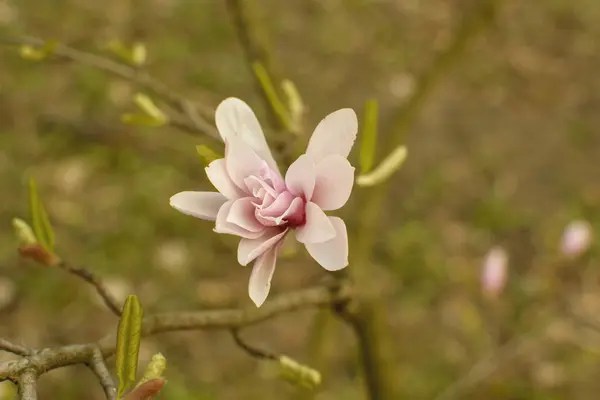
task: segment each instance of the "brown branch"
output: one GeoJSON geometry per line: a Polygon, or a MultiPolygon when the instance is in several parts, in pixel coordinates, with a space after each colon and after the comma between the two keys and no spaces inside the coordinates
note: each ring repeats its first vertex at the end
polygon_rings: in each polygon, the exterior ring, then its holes
{"type": "Polygon", "coordinates": [[[2,350],[18,355],[25,357],[30,355],[32,354],[32,350],[24,346],[18,345],[1,338],[0,339],[0,350],[2,350]]]}
{"type": "MultiPolygon", "coordinates": [[[[234,329],[256,324],[281,314],[304,308],[329,307],[346,301],[352,296],[352,291],[347,283],[337,287],[325,286],[318,286],[288,293],[272,298],[259,308],[251,306],[245,308],[204,311],[194,311],[153,315],[145,318],[142,327],[142,336],[146,337],[158,333],[187,330],[197,330],[234,329]]],[[[108,357],[114,354],[116,341],[115,335],[111,334],[97,342],[91,343],[43,349],[35,352],[27,358],[0,363],[0,381],[8,379],[17,381],[21,373],[28,369],[41,373],[69,365],[89,363],[99,347],[103,356],[108,357]]]]}
{"type": "Polygon", "coordinates": [[[252,357],[260,359],[274,360],[278,360],[279,356],[266,350],[260,349],[246,342],[240,335],[238,329],[233,329],[231,332],[233,338],[236,344],[243,350],[252,357]]]}
{"type": "MultiPolygon", "coordinates": [[[[198,114],[196,109],[189,100],[178,94],[165,84],[151,77],[148,73],[135,68],[98,55],[78,50],[63,44],[58,43],[52,52],[53,56],[65,59],[106,72],[133,83],[158,96],[173,110],[167,113],[171,124],[187,132],[204,134],[212,138],[220,141],[220,136],[212,124],[198,114]]],[[[0,43],[20,46],[24,45],[37,46],[42,46],[46,44],[46,40],[27,36],[0,39],[0,43]]]]}
{"type": "Polygon", "coordinates": [[[120,317],[122,313],[122,306],[107,289],[103,282],[90,271],[81,267],[74,267],[63,261],[58,264],[58,267],[92,285],[110,311],[117,316],[120,317]]]}
{"type": "Polygon", "coordinates": [[[108,369],[105,362],[101,349],[98,346],[93,352],[90,360],[87,364],[90,369],[94,372],[101,384],[103,388],[105,395],[108,400],[117,400],[117,389],[108,369]]]}

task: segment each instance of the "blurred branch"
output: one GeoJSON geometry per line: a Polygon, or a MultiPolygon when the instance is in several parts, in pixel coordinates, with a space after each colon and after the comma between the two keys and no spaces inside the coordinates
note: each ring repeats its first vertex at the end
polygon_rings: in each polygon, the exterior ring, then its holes
{"type": "Polygon", "coordinates": [[[261,66],[264,70],[265,75],[269,77],[271,81],[276,83],[273,88],[277,94],[279,92],[276,87],[280,80],[274,72],[271,59],[265,44],[260,39],[258,24],[254,24],[248,10],[253,0],[226,0],[225,2],[239,41],[244,51],[250,72],[254,78],[257,89],[261,95],[268,111],[270,119],[278,126],[283,129],[289,129],[282,118],[279,111],[275,106],[271,98],[273,94],[268,92],[255,69],[257,64],[261,66]]]}
{"type": "MultiPolygon", "coordinates": [[[[349,323],[357,338],[359,355],[363,369],[368,398],[372,400],[395,398],[395,388],[398,384],[388,365],[390,359],[389,354],[393,346],[385,321],[381,314],[384,307],[380,305],[380,298],[367,293],[356,300],[355,305],[342,310],[341,315],[349,323]]],[[[409,132],[423,106],[445,73],[464,53],[468,44],[492,22],[497,0],[475,1],[476,5],[472,11],[466,13],[462,21],[457,28],[448,47],[438,55],[429,68],[418,79],[415,91],[396,113],[396,122],[393,132],[389,135],[384,147],[392,150],[403,142],[405,133],[409,132]]],[[[388,209],[385,204],[388,181],[361,192],[358,200],[362,205],[363,209],[359,223],[361,227],[360,234],[356,244],[355,259],[351,261],[354,267],[349,271],[354,281],[360,282],[365,292],[376,292],[377,282],[373,282],[370,259],[374,245],[379,237],[379,224],[381,220],[382,211],[388,209]]]]}
{"type": "Polygon", "coordinates": [[[18,387],[19,395],[21,400],[37,400],[37,374],[35,370],[31,368],[27,368],[22,371],[19,376],[18,381],[18,387]]]}
{"type": "MultiPolygon", "coordinates": [[[[52,51],[52,55],[107,72],[137,85],[153,93],[159,97],[173,109],[167,114],[171,124],[187,132],[206,135],[220,141],[220,137],[214,127],[204,118],[200,116],[191,102],[185,98],[177,94],[165,84],[155,79],[145,72],[138,69],[95,54],[89,53],[75,49],[63,44],[56,44],[52,51]]],[[[34,46],[44,46],[47,41],[34,37],[24,36],[11,38],[0,38],[0,43],[19,46],[27,45],[34,46]]]]}
{"type": "Polygon", "coordinates": [[[121,310],[122,306],[108,290],[102,281],[91,272],[84,268],[78,267],[74,267],[63,261],[58,264],[58,267],[92,285],[110,311],[117,316],[121,316],[121,310]]]}
{"type": "Polygon", "coordinates": [[[96,348],[93,352],[90,360],[87,364],[90,369],[94,372],[101,384],[103,388],[107,400],[117,400],[117,389],[115,384],[106,365],[102,352],[100,348],[96,348]]]}
{"type": "MultiPolygon", "coordinates": [[[[158,333],[187,330],[194,330],[235,329],[256,324],[281,314],[304,308],[329,307],[345,302],[351,297],[352,291],[347,283],[335,286],[317,286],[281,295],[273,298],[259,308],[253,306],[245,308],[201,311],[178,312],[152,315],[144,318],[142,329],[143,338],[158,333]]],[[[111,334],[97,342],[53,348],[47,348],[32,352],[28,357],[17,360],[12,360],[0,363],[0,381],[9,379],[19,381],[19,376],[24,372],[31,369],[40,374],[61,367],[77,364],[90,364],[94,357],[98,357],[97,353],[99,348],[104,358],[114,354],[116,342],[115,335],[111,334]]]]}
{"type": "Polygon", "coordinates": [[[31,354],[32,354],[32,350],[24,346],[18,345],[1,338],[0,339],[0,350],[2,350],[18,355],[23,356],[27,356],[31,354]]]}
{"type": "Polygon", "coordinates": [[[252,357],[261,359],[278,360],[279,357],[275,354],[255,347],[249,344],[242,339],[239,333],[239,329],[233,329],[231,332],[233,338],[235,342],[238,346],[252,357]]]}

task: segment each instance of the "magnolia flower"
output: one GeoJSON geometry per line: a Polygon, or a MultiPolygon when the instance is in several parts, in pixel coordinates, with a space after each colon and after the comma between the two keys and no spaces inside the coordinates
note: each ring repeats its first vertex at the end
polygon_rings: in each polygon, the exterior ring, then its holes
{"type": "Polygon", "coordinates": [[[583,220],[576,220],[569,223],[564,229],[560,243],[560,250],[563,255],[569,258],[576,258],[585,252],[590,246],[592,239],[592,229],[589,223],[583,220]]]}
{"type": "Polygon", "coordinates": [[[502,247],[496,246],[491,249],[486,255],[483,264],[481,279],[482,290],[486,295],[493,296],[499,295],[503,290],[507,282],[508,268],[508,256],[506,252],[502,247]]]}
{"type": "Polygon", "coordinates": [[[357,117],[353,109],[341,109],[330,114],[317,125],[306,150],[289,168],[283,178],[267,144],[261,127],[254,113],[247,104],[236,98],[228,98],[217,107],[215,115],[217,129],[225,143],[225,158],[213,161],[206,169],[207,176],[218,192],[201,192],[185,191],[172,196],[169,204],[180,212],[202,219],[216,221],[214,232],[240,236],[237,258],[239,263],[244,266],[254,261],[249,283],[249,296],[259,308],[268,295],[278,253],[285,236],[293,233],[298,241],[304,244],[309,254],[324,268],[330,271],[340,270],[348,265],[348,244],[346,226],[342,219],[326,215],[325,211],[340,209],[347,201],[354,183],[354,169],[347,159],[356,138],[358,127],[357,117]]]}

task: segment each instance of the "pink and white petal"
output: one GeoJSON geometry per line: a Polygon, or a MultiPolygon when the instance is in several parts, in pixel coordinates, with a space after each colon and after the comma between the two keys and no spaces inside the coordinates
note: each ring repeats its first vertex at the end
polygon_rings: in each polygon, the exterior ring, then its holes
{"type": "Polygon", "coordinates": [[[237,98],[230,97],[224,100],[218,105],[215,114],[215,120],[218,131],[225,142],[230,141],[234,137],[238,137],[250,147],[263,159],[264,159],[273,170],[278,171],[277,165],[272,155],[267,143],[261,126],[256,116],[250,107],[243,101],[237,98]]]}
{"type": "Polygon", "coordinates": [[[245,179],[250,176],[260,176],[260,172],[264,165],[264,161],[259,157],[255,151],[238,138],[230,139],[228,139],[225,159],[227,172],[234,184],[243,191],[248,194],[252,194],[251,193],[245,183],[245,179]]]}
{"type": "Polygon", "coordinates": [[[358,128],[358,121],[355,113],[352,109],[346,108],[335,111],[322,120],[318,124],[309,141],[306,153],[316,162],[320,161],[326,156],[332,154],[337,154],[347,158],[356,139],[358,128]]]}
{"type": "Polygon", "coordinates": [[[238,261],[241,265],[245,266],[252,261],[263,254],[266,251],[272,248],[280,242],[284,237],[288,230],[287,228],[282,230],[281,228],[268,228],[263,235],[255,239],[248,239],[242,238],[238,246],[238,261]]]}
{"type": "Polygon", "coordinates": [[[264,217],[279,217],[287,211],[291,204],[294,199],[294,197],[290,192],[286,191],[279,194],[271,204],[266,207],[262,207],[259,211],[259,214],[264,217]]]}
{"type": "Polygon", "coordinates": [[[315,166],[313,160],[307,155],[303,154],[296,160],[292,163],[287,172],[285,178],[285,183],[289,191],[294,195],[303,197],[306,201],[310,201],[313,194],[315,183],[315,166]]]}
{"type": "Polygon", "coordinates": [[[226,219],[228,223],[234,224],[250,232],[260,232],[264,231],[264,226],[256,219],[255,214],[256,207],[253,203],[253,197],[245,197],[234,201],[231,206],[229,213],[226,219]]]}
{"type": "Polygon", "coordinates": [[[338,217],[329,217],[330,220],[335,229],[336,233],[335,237],[325,242],[319,243],[305,243],[305,246],[310,255],[325,269],[329,271],[336,271],[345,268],[348,264],[348,253],[349,249],[346,225],[342,219],[338,217]]]}
{"type": "Polygon", "coordinates": [[[264,231],[253,232],[243,228],[236,224],[231,223],[226,220],[229,215],[233,204],[237,200],[229,200],[220,208],[216,216],[216,221],[214,230],[216,233],[236,235],[245,238],[253,239],[258,237],[262,235],[264,231]]]}
{"type": "Polygon", "coordinates": [[[316,166],[316,180],[314,193],[311,201],[317,204],[324,210],[336,210],[344,206],[349,198],[352,191],[354,180],[354,169],[346,158],[342,157],[341,155],[333,154],[322,159],[316,166]]]}
{"type": "Polygon", "coordinates": [[[257,258],[252,270],[249,281],[249,295],[250,297],[257,307],[260,307],[266,299],[269,293],[271,285],[271,280],[275,269],[277,256],[279,251],[280,245],[277,245],[270,249],[257,258]]]}
{"type": "Polygon", "coordinates": [[[215,188],[222,194],[229,199],[234,199],[242,197],[244,195],[243,191],[236,186],[231,179],[227,171],[225,159],[217,159],[210,163],[205,169],[208,178],[215,188]]]}
{"type": "Polygon", "coordinates": [[[305,224],[296,229],[296,239],[302,243],[320,243],[325,242],[335,237],[336,233],[335,229],[327,215],[323,212],[319,206],[311,202],[307,202],[305,208],[305,224]]]}
{"type": "Polygon", "coordinates": [[[221,193],[215,192],[184,191],[173,195],[170,199],[170,206],[184,214],[207,220],[215,220],[219,210],[226,202],[227,200],[221,193]]]}

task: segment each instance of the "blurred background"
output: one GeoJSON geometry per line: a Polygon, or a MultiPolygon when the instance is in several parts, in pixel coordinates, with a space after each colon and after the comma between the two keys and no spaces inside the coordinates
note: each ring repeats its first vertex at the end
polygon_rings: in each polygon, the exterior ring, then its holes
{"type": "MultiPolygon", "coordinates": [[[[495,0],[493,16],[483,12],[469,28],[461,28],[485,0],[249,0],[254,25],[278,74],[295,82],[308,109],[305,125],[308,134],[322,117],[341,107],[353,107],[360,116],[367,98],[380,100],[379,160],[391,149],[382,144],[396,134],[409,149],[409,158],[383,189],[358,189],[341,213],[349,227],[351,261],[357,259],[378,293],[383,328],[388,336],[386,371],[395,383],[393,399],[595,399],[600,388],[600,284],[599,251],[592,238],[600,229],[600,3],[596,0],[495,0]],[[367,251],[357,245],[362,233],[366,205],[377,210],[367,251]],[[569,245],[564,244],[564,228],[577,220],[581,237],[569,245]],[[370,191],[382,195],[369,202],[370,191]]],[[[211,188],[194,147],[204,140],[171,127],[141,128],[121,124],[120,115],[130,111],[134,85],[100,71],[61,59],[35,62],[21,58],[17,46],[2,45],[0,57],[0,336],[34,347],[82,343],[103,337],[118,323],[87,286],[72,276],[19,259],[11,223],[13,217],[28,218],[27,176],[35,176],[57,234],[57,249],[63,258],[101,274],[117,296],[137,293],[148,312],[250,305],[246,288],[249,271],[236,263],[235,238],[212,233],[212,224],[181,215],[169,207],[168,197],[183,190],[211,188]]],[[[111,39],[143,42],[148,50],[147,71],[206,110],[212,110],[224,97],[237,96],[251,104],[263,122],[268,118],[225,2],[212,0],[0,0],[0,32],[3,37],[26,35],[55,40],[111,58],[104,45],[111,39]]],[[[344,323],[327,314],[308,310],[287,314],[246,330],[243,335],[255,345],[288,355],[321,371],[324,383],[312,393],[275,378],[263,366],[236,347],[228,332],[169,333],[143,340],[141,366],[158,350],[168,358],[167,384],[159,399],[366,399],[353,334],[344,323]]],[[[86,368],[72,367],[49,372],[40,379],[41,399],[103,399],[102,390],[86,368]]],[[[297,254],[280,259],[271,295],[310,285],[325,274],[300,248],[297,254]]],[[[3,400],[14,398],[8,383],[1,384],[3,400]]]]}

